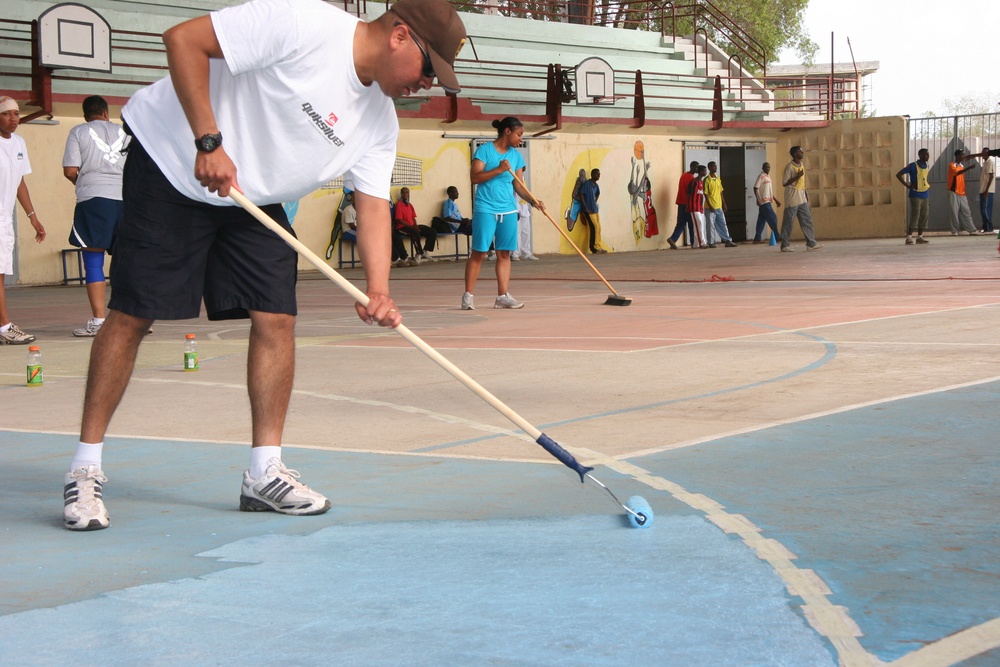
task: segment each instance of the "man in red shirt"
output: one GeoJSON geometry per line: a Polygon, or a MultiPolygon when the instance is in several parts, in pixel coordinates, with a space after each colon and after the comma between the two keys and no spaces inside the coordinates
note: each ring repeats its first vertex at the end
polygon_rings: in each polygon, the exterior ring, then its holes
{"type": "Polygon", "coordinates": [[[697,160],[690,163],[689,171],[682,174],[679,183],[675,202],[678,208],[677,221],[672,234],[668,239],[668,243],[671,249],[677,249],[677,243],[687,226],[688,230],[688,236],[694,241],[694,233],[690,226],[692,221],[687,208],[688,200],[688,187],[692,181],[696,176],[699,166],[697,160]]]}
{"type": "Polygon", "coordinates": [[[428,253],[433,251],[436,240],[437,234],[431,227],[417,224],[415,209],[409,200],[410,192],[409,188],[403,186],[400,190],[400,199],[396,203],[393,210],[394,223],[396,232],[411,239],[416,257],[424,261],[432,261],[428,253]],[[426,244],[421,246],[421,238],[426,239],[426,244]]]}

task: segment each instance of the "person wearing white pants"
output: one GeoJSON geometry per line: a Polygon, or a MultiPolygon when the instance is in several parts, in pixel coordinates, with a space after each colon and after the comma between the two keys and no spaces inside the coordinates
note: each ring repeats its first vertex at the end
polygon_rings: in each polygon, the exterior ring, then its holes
{"type": "Polygon", "coordinates": [[[510,254],[513,261],[524,260],[538,260],[539,258],[533,254],[531,215],[531,205],[523,199],[518,196],[518,250],[510,254]]]}

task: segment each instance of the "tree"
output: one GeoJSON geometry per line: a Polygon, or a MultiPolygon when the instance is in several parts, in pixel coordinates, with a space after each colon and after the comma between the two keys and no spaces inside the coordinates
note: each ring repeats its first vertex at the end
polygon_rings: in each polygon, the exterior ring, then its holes
{"type": "MultiPolygon", "coordinates": [[[[664,34],[673,34],[676,19],[676,35],[693,35],[696,15],[699,32],[704,29],[712,41],[733,55],[757,50],[748,46],[742,35],[749,36],[760,48],[762,53],[752,55],[751,60],[759,60],[761,64],[775,60],[782,49],[793,48],[804,63],[811,64],[818,47],[810,38],[803,25],[803,16],[809,0],[647,0],[465,0],[460,6],[460,11],[478,13],[495,13],[539,20],[585,22],[613,27],[655,31],[663,30],[664,34]],[[661,16],[666,24],[661,27],[661,16]]],[[[755,62],[747,61],[743,65],[751,71],[761,68],[755,62]]]]}
{"type": "Polygon", "coordinates": [[[966,115],[995,113],[1000,112],[1000,93],[992,91],[985,91],[980,93],[970,93],[954,99],[942,99],[941,105],[948,115],[966,115]]]}
{"type": "Polygon", "coordinates": [[[775,61],[779,53],[786,48],[793,48],[803,63],[808,65],[813,62],[818,46],[809,36],[803,24],[804,13],[810,0],[714,0],[713,4],[763,47],[767,62],[775,61]]]}

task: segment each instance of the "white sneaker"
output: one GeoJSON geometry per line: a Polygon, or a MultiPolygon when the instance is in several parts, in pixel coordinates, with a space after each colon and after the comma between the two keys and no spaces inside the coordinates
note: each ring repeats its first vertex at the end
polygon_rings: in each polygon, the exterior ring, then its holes
{"type": "Polygon", "coordinates": [[[35,341],[35,336],[26,333],[21,330],[11,322],[9,329],[5,332],[0,332],[0,344],[20,345],[30,343],[35,341]]]}
{"type": "Polygon", "coordinates": [[[780,248],[780,252],[794,252],[794,248],[793,247],[789,245],[790,246],[783,246],[780,248]]]}
{"type": "Polygon", "coordinates": [[[494,306],[497,309],[519,309],[524,307],[523,303],[518,301],[508,293],[502,295],[497,297],[494,306]]]}
{"type": "Polygon", "coordinates": [[[814,245],[810,246],[806,246],[807,251],[811,251],[820,249],[823,247],[821,243],[817,243],[814,245]]]}
{"type": "Polygon", "coordinates": [[[536,256],[532,255],[528,255],[525,259],[526,259],[530,261],[537,261],[540,259],[536,256]]]}
{"type": "Polygon", "coordinates": [[[96,336],[102,326],[103,322],[97,323],[95,319],[91,318],[84,328],[76,329],[73,331],[73,335],[77,337],[92,337],[96,336]]]}
{"type": "Polygon", "coordinates": [[[278,458],[272,458],[263,477],[255,480],[251,478],[249,470],[244,472],[240,502],[240,511],[272,511],[292,515],[316,515],[324,513],[331,507],[330,501],[324,496],[314,491],[298,481],[300,474],[294,470],[287,469],[278,458]]]}
{"type": "Polygon", "coordinates": [[[90,465],[67,473],[65,477],[64,496],[64,525],[67,529],[79,531],[97,530],[106,528],[111,524],[102,497],[103,485],[108,479],[97,465],[90,465]]]}
{"type": "Polygon", "coordinates": [[[408,266],[416,266],[419,264],[418,260],[414,257],[410,257],[405,260],[405,265],[408,266]]]}
{"type": "Polygon", "coordinates": [[[463,295],[461,302],[461,310],[475,310],[473,301],[474,297],[472,293],[466,291],[463,295]]]}
{"type": "Polygon", "coordinates": [[[492,251],[489,251],[486,258],[488,261],[492,261],[496,259],[496,255],[495,251],[490,250],[492,251]]]}
{"type": "Polygon", "coordinates": [[[420,260],[423,262],[432,262],[433,258],[426,252],[425,252],[420,255],[420,260]]]}

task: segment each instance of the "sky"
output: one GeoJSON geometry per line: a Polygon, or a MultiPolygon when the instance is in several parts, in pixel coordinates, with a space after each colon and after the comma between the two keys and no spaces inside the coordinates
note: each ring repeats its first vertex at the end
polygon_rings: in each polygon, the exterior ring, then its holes
{"type": "MultiPolygon", "coordinates": [[[[881,68],[870,78],[872,106],[877,116],[900,115],[922,117],[927,110],[946,115],[942,100],[992,93],[996,102],[1000,102],[1000,55],[994,35],[1000,24],[1000,0],[810,0],[803,22],[810,36],[820,47],[815,64],[829,64],[831,47],[830,32],[834,32],[834,57],[837,62],[850,62],[849,37],[856,61],[878,60],[881,68]],[[974,39],[977,34],[982,35],[981,42],[974,39]]],[[[779,64],[799,63],[796,53],[785,51],[779,58],[779,64]]],[[[1000,105],[991,109],[1000,113],[1000,105]]]]}

